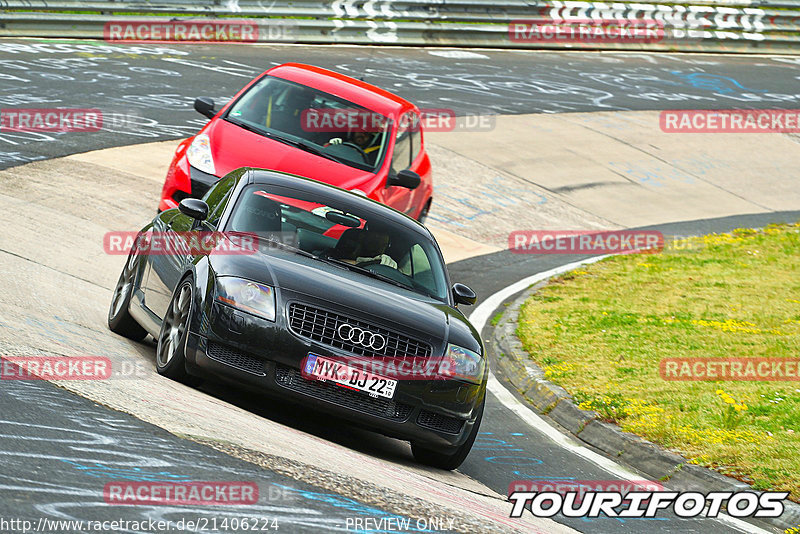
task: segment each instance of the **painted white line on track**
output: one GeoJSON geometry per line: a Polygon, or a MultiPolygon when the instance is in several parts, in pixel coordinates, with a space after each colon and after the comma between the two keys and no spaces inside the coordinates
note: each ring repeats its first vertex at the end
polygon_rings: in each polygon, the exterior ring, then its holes
{"type": "MultiPolygon", "coordinates": [[[[641,476],[618,464],[612,460],[581,445],[574,439],[558,430],[533,411],[528,405],[523,403],[504,387],[490,371],[487,388],[505,407],[517,415],[520,419],[546,436],[559,446],[593,463],[613,475],[627,481],[641,480],[641,476]]],[[[478,331],[482,332],[492,312],[500,306],[505,300],[535,284],[585,265],[595,263],[610,256],[603,255],[571,263],[527,277],[497,292],[486,299],[470,314],[469,319],[478,331]]],[[[774,534],[737,518],[720,513],[717,519],[742,532],[752,534],[774,534]]]]}
{"type": "Polygon", "coordinates": [[[489,319],[490,314],[508,298],[513,295],[537,283],[552,277],[569,271],[577,268],[581,266],[594,263],[610,256],[608,255],[603,255],[571,263],[530,276],[519,281],[505,288],[485,299],[469,316],[469,320],[480,333],[489,319]]]}

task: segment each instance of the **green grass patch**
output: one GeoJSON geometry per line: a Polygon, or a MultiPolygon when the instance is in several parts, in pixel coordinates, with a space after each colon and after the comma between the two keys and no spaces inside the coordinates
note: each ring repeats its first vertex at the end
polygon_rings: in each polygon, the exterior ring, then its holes
{"type": "Polygon", "coordinates": [[[502,310],[498,312],[491,318],[490,323],[493,326],[497,326],[502,318],[504,313],[504,310],[502,310]]]}
{"type": "Polygon", "coordinates": [[[800,358],[800,223],[793,225],[774,225],[761,230],[741,229],[728,234],[715,234],[689,240],[660,254],[617,256],[556,278],[529,299],[521,308],[518,334],[531,358],[543,368],[547,378],[568,390],[583,408],[596,410],[602,418],[687,457],[689,462],[713,468],[763,489],[791,491],[793,500],[800,502],[800,382],[721,381],[717,382],[666,381],[659,375],[659,362],[664,358],[724,357],[800,358]]]}

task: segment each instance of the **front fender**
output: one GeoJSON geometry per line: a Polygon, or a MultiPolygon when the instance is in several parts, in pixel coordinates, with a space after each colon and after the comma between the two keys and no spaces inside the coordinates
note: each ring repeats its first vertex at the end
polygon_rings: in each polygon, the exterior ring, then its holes
{"type": "Polygon", "coordinates": [[[207,257],[201,256],[198,260],[189,266],[184,276],[191,274],[194,281],[194,291],[192,311],[189,328],[190,333],[203,335],[207,326],[208,322],[207,318],[210,312],[213,303],[214,287],[214,278],[207,257]]]}

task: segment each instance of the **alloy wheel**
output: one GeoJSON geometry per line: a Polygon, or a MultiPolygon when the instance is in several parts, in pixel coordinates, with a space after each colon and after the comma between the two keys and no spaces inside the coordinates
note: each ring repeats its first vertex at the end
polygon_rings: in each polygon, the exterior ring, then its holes
{"type": "Polygon", "coordinates": [[[178,293],[172,300],[168,310],[164,318],[164,323],[158,343],[157,356],[159,366],[164,367],[172,360],[179,348],[180,342],[183,338],[188,324],[192,291],[190,282],[184,282],[181,287],[178,293]]]}

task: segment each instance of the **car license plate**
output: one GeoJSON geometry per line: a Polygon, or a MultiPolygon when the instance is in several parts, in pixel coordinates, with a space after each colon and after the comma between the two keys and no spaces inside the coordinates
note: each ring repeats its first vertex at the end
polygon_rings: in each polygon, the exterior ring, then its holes
{"type": "Polygon", "coordinates": [[[393,398],[397,381],[383,377],[355,367],[350,366],[338,361],[313,354],[309,354],[304,367],[304,374],[311,376],[319,380],[328,380],[345,387],[364,392],[374,397],[393,398]]]}

